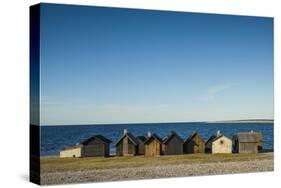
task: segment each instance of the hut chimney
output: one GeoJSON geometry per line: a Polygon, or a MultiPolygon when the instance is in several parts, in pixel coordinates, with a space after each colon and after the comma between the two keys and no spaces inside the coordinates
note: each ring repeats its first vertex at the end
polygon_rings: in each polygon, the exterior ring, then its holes
{"type": "Polygon", "coordinates": [[[149,139],[152,135],[152,134],[149,130],[147,134],[148,136],[149,139]]]}
{"type": "Polygon", "coordinates": [[[123,129],[125,130],[123,131],[124,135],[128,133],[127,129],[123,129]]]}
{"type": "Polygon", "coordinates": [[[221,135],[220,130],[217,130],[217,136],[221,135]]]}
{"type": "Polygon", "coordinates": [[[252,131],[251,129],[250,133],[254,133],[253,129],[252,131]]]}

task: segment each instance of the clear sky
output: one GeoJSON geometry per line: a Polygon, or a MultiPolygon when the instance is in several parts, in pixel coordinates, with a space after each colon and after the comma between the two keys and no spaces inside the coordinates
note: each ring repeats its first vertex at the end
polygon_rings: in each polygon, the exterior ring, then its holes
{"type": "Polygon", "coordinates": [[[273,118],[273,19],[271,18],[171,12],[93,7],[43,4],[41,10],[41,124],[46,125],[69,124],[85,124],[161,122],[204,121],[261,118],[273,118]]]}

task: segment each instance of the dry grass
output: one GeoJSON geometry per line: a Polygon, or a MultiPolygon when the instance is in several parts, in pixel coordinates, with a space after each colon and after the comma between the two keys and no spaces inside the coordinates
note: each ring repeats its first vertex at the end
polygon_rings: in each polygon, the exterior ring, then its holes
{"type": "Polygon", "coordinates": [[[74,171],[79,171],[101,169],[111,169],[131,167],[146,167],[161,166],[179,164],[196,164],[203,163],[226,162],[245,161],[258,160],[262,160],[266,159],[273,160],[273,153],[261,153],[259,154],[198,154],[180,155],[170,156],[148,157],[141,156],[129,157],[111,157],[107,158],[99,157],[77,158],[70,158],[48,157],[41,157],[41,173],[55,172],[74,171]]]}

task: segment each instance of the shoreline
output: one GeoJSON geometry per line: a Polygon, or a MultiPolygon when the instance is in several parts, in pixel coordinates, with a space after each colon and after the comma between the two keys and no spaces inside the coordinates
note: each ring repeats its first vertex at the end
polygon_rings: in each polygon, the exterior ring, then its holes
{"type": "Polygon", "coordinates": [[[250,120],[227,120],[209,121],[186,121],[164,122],[134,122],[116,123],[94,123],[76,124],[67,124],[49,125],[36,125],[39,126],[45,127],[60,126],[93,126],[91,125],[98,126],[117,125],[142,125],[161,124],[182,124],[189,123],[187,124],[195,123],[193,124],[206,123],[274,123],[274,120],[268,119],[257,119],[253,120],[249,119],[250,120]]]}
{"type": "Polygon", "coordinates": [[[238,123],[252,123],[263,124],[267,124],[271,123],[274,124],[274,121],[220,121],[216,122],[205,122],[211,124],[222,123],[226,123],[224,124],[231,123],[233,124],[238,123]]]}

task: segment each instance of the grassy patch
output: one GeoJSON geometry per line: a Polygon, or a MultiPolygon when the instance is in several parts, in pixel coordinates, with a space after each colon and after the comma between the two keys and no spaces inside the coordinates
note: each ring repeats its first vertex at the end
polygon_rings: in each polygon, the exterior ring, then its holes
{"type": "Polygon", "coordinates": [[[156,157],[146,157],[142,156],[128,157],[111,157],[107,158],[99,157],[75,158],[44,157],[41,158],[41,172],[44,173],[48,172],[65,171],[78,171],[82,170],[105,169],[119,168],[130,167],[138,167],[166,165],[181,164],[206,163],[219,162],[242,161],[272,159],[274,154],[189,154],[187,155],[162,156],[156,157]]]}

